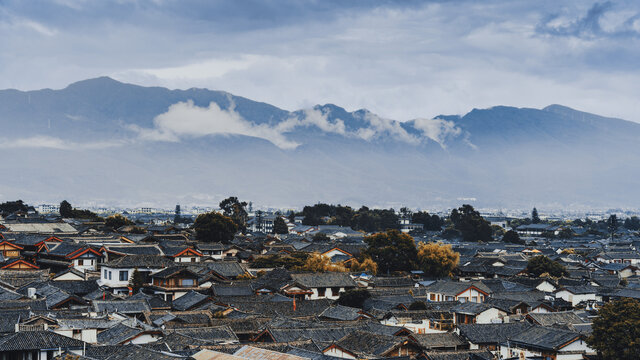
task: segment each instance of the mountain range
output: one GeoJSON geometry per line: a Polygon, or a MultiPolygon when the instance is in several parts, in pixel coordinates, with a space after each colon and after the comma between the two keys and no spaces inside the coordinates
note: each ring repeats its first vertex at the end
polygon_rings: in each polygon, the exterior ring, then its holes
{"type": "Polygon", "coordinates": [[[231,194],[263,206],[296,207],[321,201],[354,205],[432,208],[456,206],[464,202],[482,207],[523,208],[535,206],[546,208],[637,207],[640,203],[640,123],[590,114],[556,104],[540,109],[498,106],[487,109],[475,109],[464,115],[440,115],[402,121],[387,119],[363,109],[351,112],[333,104],[319,105],[307,110],[289,111],[221,91],[202,89],[174,90],[133,85],[104,77],[77,82],[59,90],[46,89],[34,91],[0,90],[0,163],[3,169],[0,184],[0,201],[19,199],[34,202],[59,202],[62,198],[81,205],[170,206],[176,203],[214,205],[231,194]]]}

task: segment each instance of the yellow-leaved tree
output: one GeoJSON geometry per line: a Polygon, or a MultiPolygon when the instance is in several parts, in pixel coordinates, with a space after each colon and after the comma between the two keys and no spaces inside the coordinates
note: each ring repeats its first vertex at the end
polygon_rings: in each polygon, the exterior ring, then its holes
{"type": "Polygon", "coordinates": [[[436,243],[425,243],[421,242],[418,247],[417,260],[420,269],[424,271],[425,275],[436,277],[443,277],[452,276],[453,271],[458,265],[460,254],[452,250],[451,245],[447,245],[436,243]]]}
{"type": "Polygon", "coordinates": [[[299,267],[299,270],[317,272],[348,272],[348,269],[344,265],[331,262],[330,258],[319,253],[315,252],[308,257],[303,266],[299,267]]]}
{"type": "Polygon", "coordinates": [[[358,272],[365,272],[370,274],[375,275],[377,274],[378,266],[378,264],[369,257],[365,257],[361,262],[356,261],[358,260],[354,260],[351,266],[351,271],[358,272]]]}

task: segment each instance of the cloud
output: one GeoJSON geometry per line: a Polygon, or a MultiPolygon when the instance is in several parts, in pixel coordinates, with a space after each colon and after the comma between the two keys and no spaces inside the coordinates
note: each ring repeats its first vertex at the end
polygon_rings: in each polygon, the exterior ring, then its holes
{"type": "Polygon", "coordinates": [[[82,143],[74,142],[55,137],[40,135],[30,137],[17,139],[0,139],[0,148],[39,148],[46,149],[69,150],[96,150],[117,147],[124,145],[125,141],[101,141],[82,143]]]}
{"type": "MultiPolygon", "coordinates": [[[[639,121],[636,94],[640,92],[640,72],[636,63],[640,55],[640,6],[637,1],[623,0],[612,3],[544,0],[527,2],[502,0],[472,1],[329,1],[301,2],[293,0],[274,1],[126,1],[110,2],[66,0],[55,2],[0,1],[0,36],[3,40],[0,55],[0,88],[36,89],[65,87],[70,82],[103,75],[113,75],[120,80],[144,85],[186,89],[194,87],[219,89],[290,110],[311,108],[316,104],[333,103],[349,109],[366,108],[384,118],[403,120],[434,117],[439,114],[462,114],[474,108],[485,108],[500,104],[522,107],[543,107],[554,102],[605,115],[639,121]],[[50,37],[11,22],[16,18],[35,22],[57,33],[50,37]]],[[[364,129],[359,136],[366,138],[376,135],[372,129],[364,129]]]]}
{"type": "Polygon", "coordinates": [[[449,138],[458,136],[463,132],[453,121],[449,121],[442,119],[416,119],[414,122],[414,127],[422,132],[425,136],[441,145],[443,148],[446,147],[445,141],[449,138]]]}
{"type": "Polygon", "coordinates": [[[573,20],[565,21],[557,14],[547,16],[537,27],[537,32],[557,36],[568,36],[592,39],[600,37],[635,37],[640,36],[640,32],[638,26],[638,21],[640,18],[640,13],[634,11],[629,15],[615,14],[607,19],[604,18],[615,9],[614,4],[610,1],[605,2],[596,3],[589,9],[585,15],[573,20]],[[609,20],[605,29],[603,28],[603,20],[609,20]]]}
{"type": "MultiPolygon", "coordinates": [[[[354,138],[370,141],[387,136],[403,142],[415,145],[426,139],[409,134],[402,126],[400,122],[380,117],[368,111],[360,111],[352,116],[356,118],[360,117],[366,125],[348,132],[344,119],[337,118],[331,119],[331,110],[316,108],[299,111],[274,125],[264,124],[256,124],[244,118],[235,109],[235,104],[229,95],[230,108],[222,109],[216,102],[211,102],[208,107],[198,107],[191,100],[174,104],[169,107],[168,111],[154,118],[154,128],[145,128],[135,125],[128,125],[129,129],[137,133],[139,139],[149,141],[156,141],[179,142],[186,138],[194,138],[215,135],[244,135],[264,139],[283,149],[288,150],[297,148],[301,143],[288,138],[294,131],[300,128],[314,127],[326,133],[337,134],[349,138],[354,138]]],[[[440,132],[449,134],[455,132],[451,129],[444,126],[440,132]]],[[[435,128],[424,125],[433,136],[435,128]]]]}
{"type": "Polygon", "coordinates": [[[235,106],[230,99],[231,106],[227,109],[221,109],[218,104],[211,102],[208,107],[197,107],[192,101],[176,103],[170,106],[167,112],[157,116],[154,120],[154,128],[150,129],[130,125],[131,130],[138,132],[140,138],[144,140],[177,142],[184,138],[193,137],[199,137],[211,135],[229,135],[234,134],[255,137],[264,139],[283,149],[295,149],[299,144],[289,140],[279,131],[266,124],[254,124],[248,121],[235,111],[235,106]]]}
{"type": "Polygon", "coordinates": [[[329,133],[333,133],[343,135],[348,135],[346,129],[343,119],[337,119],[332,122],[329,119],[329,113],[318,109],[304,109],[297,115],[292,116],[276,125],[275,129],[279,132],[284,133],[290,132],[299,127],[307,127],[314,126],[323,131],[329,133]]]}

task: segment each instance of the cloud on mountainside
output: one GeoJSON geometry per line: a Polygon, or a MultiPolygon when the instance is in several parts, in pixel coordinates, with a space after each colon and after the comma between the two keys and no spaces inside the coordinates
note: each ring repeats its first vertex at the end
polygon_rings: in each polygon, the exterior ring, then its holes
{"type": "Polygon", "coordinates": [[[229,99],[231,106],[227,109],[222,109],[216,102],[211,102],[208,107],[200,107],[195,105],[193,101],[181,102],[171,105],[168,111],[155,117],[153,128],[143,128],[134,124],[127,127],[137,133],[139,139],[149,141],[159,141],[178,142],[185,138],[215,135],[242,135],[264,139],[285,150],[297,148],[301,143],[289,139],[287,135],[298,128],[315,127],[325,132],[368,141],[385,136],[410,144],[418,144],[429,139],[435,141],[444,146],[444,140],[448,137],[460,135],[460,129],[452,122],[437,119],[431,120],[421,119],[416,122],[416,128],[421,131],[423,136],[415,136],[407,132],[399,122],[383,118],[369,112],[364,112],[363,119],[369,126],[352,131],[348,131],[342,119],[329,120],[329,111],[324,111],[317,109],[307,109],[273,126],[266,124],[256,124],[242,117],[235,109],[235,104],[229,99]]]}
{"type": "Polygon", "coordinates": [[[94,150],[110,148],[121,146],[126,143],[123,141],[102,141],[81,143],[60,139],[62,138],[40,135],[36,135],[28,138],[12,139],[4,139],[0,138],[0,148],[39,148],[46,149],[69,150],[94,150]]]}

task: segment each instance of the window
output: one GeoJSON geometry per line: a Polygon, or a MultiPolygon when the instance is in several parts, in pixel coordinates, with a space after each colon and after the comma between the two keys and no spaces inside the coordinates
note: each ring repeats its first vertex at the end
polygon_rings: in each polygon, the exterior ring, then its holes
{"type": "Polygon", "coordinates": [[[105,268],[103,276],[105,278],[103,279],[108,279],[108,272],[105,268]]]}
{"type": "Polygon", "coordinates": [[[324,297],[325,295],[326,288],[318,288],[318,296],[320,297],[324,297]]]}
{"type": "Polygon", "coordinates": [[[193,287],[194,285],[194,280],[192,279],[182,279],[181,283],[183,287],[193,287]]]}
{"type": "Polygon", "coordinates": [[[119,271],[119,280],[122,281],[128,281],[129,279],[128,275],[128,271],[119,271]]]}
{"type": "Polygon", "coordinates": [[[112,278],[112,272],[110,271],[108,271],[108,280],[111,280],[112,278]]]}
{"type": "Polygon", "coordinates": [[[432,293],[431,295],[430,293],[430,301],[435,301],[436,299],[436,295],[432,293]]]}

